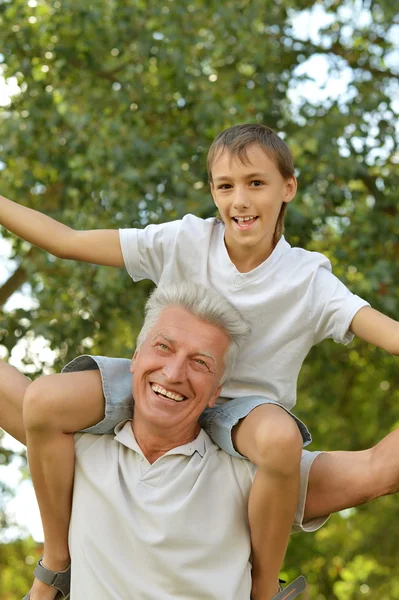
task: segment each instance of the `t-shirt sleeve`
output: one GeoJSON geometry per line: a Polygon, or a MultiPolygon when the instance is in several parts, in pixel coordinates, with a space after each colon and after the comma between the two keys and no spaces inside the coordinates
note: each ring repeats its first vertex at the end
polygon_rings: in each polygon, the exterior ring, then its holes
{"type": "Polygon", "coordinates": [[[346,345],[352,340],[354,336],[349,330],[352,321],[357,312],[362,308],[369,305],[366,301],[354,294],[328,269],[324,267],[320,267],[317,271],[313,281],[310,310],[314,327],[314,342],[315,344],[327,338],[331,338],[335,341],[346,345]]]}
{"type": "Polygon", "coordinates": [[[181,221],[172,221],[172,222],[161,224],[152,224],[143,229],[119,229],[121,247],[125,266],[127,271],[134,281],[138,281],[144,279],[151,279],[154,283],[158,283],[164,267],[167,258],[174,246],[181,221]]]}

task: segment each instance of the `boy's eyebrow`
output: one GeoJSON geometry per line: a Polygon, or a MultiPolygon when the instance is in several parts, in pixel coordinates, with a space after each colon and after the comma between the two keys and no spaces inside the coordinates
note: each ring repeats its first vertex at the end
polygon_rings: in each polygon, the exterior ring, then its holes
{"type": "MultiPolygon", "coordinates": [[[[255,178],[262,178],[264,179],[268,177],[268,174],[263,172],[264,173],[258,172],[255,172],[247,174],[243,177],[246,179],[255,178]]],[[[213,178],[215,182],[232,179],[231,178],[231,177],[227,175],[220,175],[222,176],[215,177],[213,178]]]]}

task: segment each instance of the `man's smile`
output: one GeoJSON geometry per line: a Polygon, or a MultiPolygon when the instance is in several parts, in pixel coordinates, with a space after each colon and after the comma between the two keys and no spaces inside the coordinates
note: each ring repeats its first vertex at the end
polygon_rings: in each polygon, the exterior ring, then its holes
{"type": "Polygon", "coordinates": [[[150,384],[152,389],[158,396],[165,397],[172,400],[176,402],[181,402],[187,399],[186,397],[182,395],[172,391],[166,389],[162,386],[156,383],[152,383],[150,384]]]}

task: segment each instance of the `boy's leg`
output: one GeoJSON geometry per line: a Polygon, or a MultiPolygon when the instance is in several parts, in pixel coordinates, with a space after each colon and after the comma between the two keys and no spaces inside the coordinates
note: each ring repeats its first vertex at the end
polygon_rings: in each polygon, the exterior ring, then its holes
{"type": "MultiPolygon", "coordinates": [[[[99,371],[93,370],[80,372],[46,376],[35,381],[28,387],[25,395],[23,412],[28,450],[29,465],[42,520],[45,541],[44,546],[43,564],[52,571],[61,571],[68,567],[70,561],[68,545],[68,531],[71,512],[74,469],[74,442],[72,433],[95,424],[102,420],[104,415],[104,402],[101,379],[99,371]]],[[[56,593],[55,589],[35,579],[31,593],[31,600],[52,600],[56,593]]]]}
{"type": "Polygon", "coordinates": [[[25,430],[23,424],[22,411],[24,395],[31,381],[15,368],[0,360],[0,427],[20,442],[26,444],[25,430]]]}
{"type": "Polygon", "coordinates": [[[359,505],[379,497],[399,492],[399,428],[389,434],[373,448],[361,451],[337,451],[320,454],[315,460],[310,471],[307,497],[304,517],[305,521],[359,505]]]}
{"type": "Polygon", "coordinates": [[[252,590],[251,599],[256,600],[269,600],[278,592],[278,577],[287,547],[299,495],[300,465],[303,440],[297,425],[293,418],[281,408],[272,404],[264,404],[255,408],[241,421],[234,427],[232,436],[235,448],[258,467],[250,493],[248,510],[252,547],[252,590]]]}

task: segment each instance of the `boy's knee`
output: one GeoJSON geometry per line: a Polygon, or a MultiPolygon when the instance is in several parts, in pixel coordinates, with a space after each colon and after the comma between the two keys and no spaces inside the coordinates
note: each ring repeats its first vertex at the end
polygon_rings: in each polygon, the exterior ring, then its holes
{"type": "Polygon", "coordinates": [[[277,419],[269,418],[264,418],[260,420],[256,429],[254,436],[255,463],[260,468],[266,468],[275,472],[281,475],[287,476],[298,470],[299,466],[303,443],[302,437],[297,424],[292,417],[280,409],[282,414],[278,414],[277,419]]]}
{"type": "Polygon", "coordinates": [[[32,382],[26,389],[23,402],[23,417],[24,425],[26,430],[44,430],[55,426],[57,417],[46,384],[45,377],[41,377],[32,382]]]}

